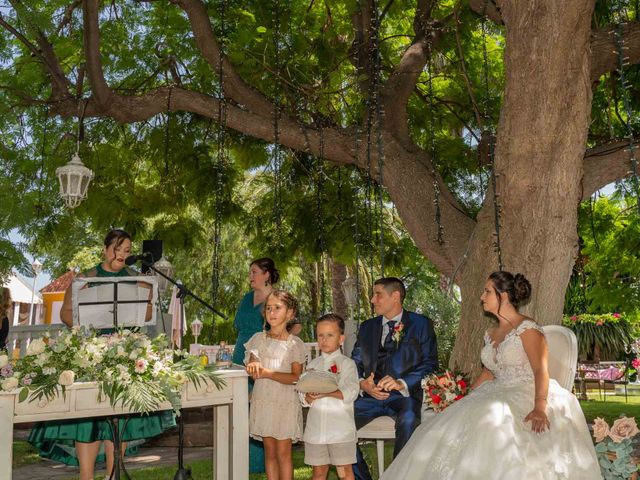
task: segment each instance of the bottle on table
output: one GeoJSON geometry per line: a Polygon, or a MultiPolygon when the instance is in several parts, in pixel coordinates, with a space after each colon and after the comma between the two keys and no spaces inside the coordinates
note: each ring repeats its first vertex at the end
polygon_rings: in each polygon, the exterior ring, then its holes
{"type": "Polygon", "coordinates": [[[232,355],[225,341],[221,341],[216,356],[216,367],[222,369],[230,368],[232,364],[232,355]]]}
{"type": "Polygon", "coordinates": [[[200,351],[199,360],[201,365],[206,367],[209,363],[209,358],[205,349],[201,349],[200,351]]]}

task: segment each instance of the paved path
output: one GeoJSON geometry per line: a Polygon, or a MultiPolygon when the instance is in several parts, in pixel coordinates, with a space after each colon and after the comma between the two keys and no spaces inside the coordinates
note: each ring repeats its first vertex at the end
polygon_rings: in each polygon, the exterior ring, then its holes
{"type": "MultiPolygon", "coordinates": [[[[38,463],[24,466],[13,471],[13,480],[48,480],[53,479],[57,480],[77,478],[78,472],[78,467],[71,467],[55,462],[42,460],[38,463]]],[[[141,468],[172,465],[177,465],[177,449],[169,447],[146,448],[140,447],[138,455],[125,457],[125,463],[128,471],[132,471],[141,468]]],[[[212,458],[212,447],[202,447],[200,448],[185,448],[184,455],[184,461],[187,466],[191,461],[206,458],[212,458]]],[[[100,470],[95,473],[104,474],[104,470],[100,470]]]]}

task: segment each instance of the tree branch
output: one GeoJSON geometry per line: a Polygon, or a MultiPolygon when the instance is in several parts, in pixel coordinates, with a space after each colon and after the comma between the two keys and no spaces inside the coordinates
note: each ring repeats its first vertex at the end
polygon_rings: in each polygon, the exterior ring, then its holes
{"type": "Polygon", "coordinates": [[[350,55],[353,64],[356,70],[360,91],[364,96],[368,95],[370,86],[371,76],[370,51],[371,53],[371,26],[374,14],[374,5],[372,0],[362,0],[358,2],[361,6],[352,16],[352,22],[354,34],[354,38],[350,50],[350,55]]]}
{"type": "Polygon", "coordinates": [[[32,43],[20,32],[3,19],[3,17],[0,13],[0,25],[8,31],[30,51],[31,51],[34,57],[40,59],[50,77],[52,86],[53,97],[58,99],[63,98],[68,95],[68,88],[71,84],[64,74],[50,44],[44,34],[38,30],[36,34],[37,36],[38,48],[32,43]]]}
{"type": "Polygon", "coordinates": [[[73,3],[67,6],[64,14],[56,29],[56,33],[59,34],[65,26],[70,24],[72,20],[73,16],[73,12],[82,4],[82,0],[74,0],[73,3]]]}
{"type": "MultiPolygon", "coordinates": [[[[602,74],[618,69],[618,56],[616,42],[615,26],[611,25],[592,33],[591,44],[591,80],[596,82],[602,74]]],[[[626,49],[625,54],[628,58],[628,64],[635,64],[640,63],[640,22],[634,22],[624,25],[623,31],[623,42],[626,49]]]]}
{"type": "Polygon", "coordinates": [[[469,0],[469,5],[470,9],[479,15],[484,15],[488,18],[494,22],[498,24],[503,24],[502,16],[499,8],[496,4],[494,0],[469,0]]]}
{"type": "Polygon", "coordinates": [[[431,12],[433,5],[432,0],[418,0],[414,22],[415,37],[412,43],[404,53],[400,61],[381,90],[381,96],[385,119],[385,128],[392,132],[398,139],[409,144],[410,140],[408,130],[407,105],[410,97],[414,91],[417,82],[427,62],[429,56],[439,42],[443,35],[442,23],[431,18],[431,12]]]}
{"type": "Polygon", "coordinates": [[[100,48],[99,15],[99,9],[98,0],[83,0],[83,25],[84,33],[83,38],[86,63],[86,72],[96,103],[108,114],[114,118],[118,119],[118,115],[126,116],[125,112],[116,113],[115,116],[111,114],[112,110],[115,105],[111,98],[115,95],[105,80],[102,64],[100,48]]]}
{"type": "MultiPolygon", "coordinates": [[[[594,193],[601,188],[615,181],[626,177],[631,174],[631,170],[630,157],[628,149],[629,141],[619,141],[587,150],[584,160],[584,174],[582,184],[582,200],[586,200],[594,193]]],[[[640,158],[640,151],[636,150],[636,156],[640,158]]]]}
{"type": "Polygon", "coordinates": [[[220,61],[222,61],[223,78],[221,80],[226,99],[232,99],[239,104],[264,116],[273,116],[273,103],[248,85],[242,80],[226,57],[222,53],[211,25],[206,7],[201,0],[171,0],[183,9],[188,16],[197,45],[203,57],[217,75],[220,70],[220,61]]]}

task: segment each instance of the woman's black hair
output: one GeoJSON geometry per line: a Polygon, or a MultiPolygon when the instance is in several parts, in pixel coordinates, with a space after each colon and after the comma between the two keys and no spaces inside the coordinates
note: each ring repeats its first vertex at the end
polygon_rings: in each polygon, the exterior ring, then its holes
{"type": "Polygon", "coordinates": [[[125,240],[133,241],[129,233],[121,229],[111,229],[107,234],[104,239],[104,245],[106,249],[114,243],[115,248],[119,247],[125,240]]]}
{"type": "Polygon", "coordinates": [[[264,273],[269,272],[269,277],[268,282],[273,285],[277,283],[280,277],[278,270],[276,269],[274,261],[268,257],[264,257],[253,260],[249,266],[255,265],[259,267],[264,273]]]}
{"type": "Polygon", "coordinates": [[[499,305],[498,312],[500,311],[501,303],[501,298],[500,294],[506,292],[510,303],[516,308],[528,301],[531,295],[531,284],[521,273],[515,274],[505,271],[496,271],[489,276],[489,280],[492,282],[498,299],[499,305]]]}

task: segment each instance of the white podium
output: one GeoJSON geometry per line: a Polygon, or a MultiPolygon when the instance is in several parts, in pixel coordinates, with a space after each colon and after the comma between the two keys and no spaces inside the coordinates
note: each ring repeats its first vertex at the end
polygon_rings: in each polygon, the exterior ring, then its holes
{"type": "MultiPolygon", "coordinates": [[[[191,383],[186,384],[182,394],[182,408],[212,406],[214,410],[213,423],[213,478],[217,480],[249,480],[248,382],[244,368],[237,367],[219,371],[219,375],[227,384],[219,390],[211,384],[207,385],[201,384],[199,390],[191,383]]],[[[19,423],[128,414],[131,410],[120,408],[112,408],[108,400],[98,401],[98,387],[96,383],[76,383],[66,389],[66,397],[60,395],[48,402],[43,399],[32,402],[18,402],[18,391],[12,393],[0,392],[0,446],[0,480],[12,480],[12,457],[13,425],[19,423]]],[[[172,409],[168,403],[159,409],[172,409]]]]}

